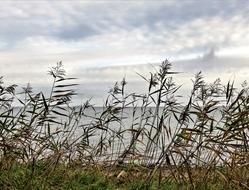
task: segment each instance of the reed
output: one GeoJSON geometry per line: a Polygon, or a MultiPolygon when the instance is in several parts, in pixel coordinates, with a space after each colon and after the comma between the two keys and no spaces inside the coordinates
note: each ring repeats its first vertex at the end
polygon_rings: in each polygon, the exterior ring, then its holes
{"type": "MultiPolygon", "coordinates": [[[[141,178],[147,181],[147,188],[151,187],[156,176],[158,180],[157,188],[162,188],[162,181],[173,181],[177,185],[184,184],[190,189],[198,189],[198,187],[207,185],[215,180],[219,183],[231,188],[243,189],[249,189],[248,157],[249,121],[249,87],[245,81],[239,88],[234,88],[234,82],[230,81],[225,85],[218,79],[210,84],[206,83],[201,72],[197,73],[193,81],[193,86],[186,103],[180,103],[178,90],[182,87],[176,84],[173,79],[180,73],[171,71],[171,63],[166,59],[149,78],[141,76],[149,86],[146,94],[126,93],[126,79],[116,83],[109,93],[102,110],[99,114],[94,106],[88,101],[81,105],[75,107],[71,106],[72,99],[75,94],[76,78],[67,77],[61,62],[50,69],[48,73],[52,79],[51,91],[47,96],[42,92],[34,93],[30,84],[24,88],[22,93],[16,93],[16,85],[5,86],[2,76],[0,81],[0,170],[5,171],[13,171],[13,167],[19,164],[28,168],[28,180],[31,190],[35,174],[41,163],[46,163],[42,170],[44,179],[51,177],[61,166],[68,168],[76,165],[81,168],[99,167],[107,173],[125,172],[119,167],[130,168],[135,168],[135,173],[142,173],[146,167],[146,174],[141,178]],[[17,101],[21,106],[17,109],[12,103],[17,101]],[[132,110],[130,115],[126,115],[128,109],[132,110]],[[127,127],[127,117],[131,122],[127,127]],[[89,110],[94,113],[89,115],[89,110]]],[[[134,169],[125,171],[127,175],[134,176],[134,169]]]]}

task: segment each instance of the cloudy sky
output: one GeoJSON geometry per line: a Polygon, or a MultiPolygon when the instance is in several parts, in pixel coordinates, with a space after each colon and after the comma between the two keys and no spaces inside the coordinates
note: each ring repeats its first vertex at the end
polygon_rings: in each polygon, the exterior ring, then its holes
{"type": "Polygon", "coordinates": [[[173,70],[184,72],[176,77],[176,81],[184,84],[183,89],[189,88],[191,78],[197,71],[202,70],[208,81],[212,81],[219,77],[224,81],[234,79],[239,82],[249,79],[249,2],[245,0],[235,1],[208,1],[204,0],[164,1],[88,1],[39,1],[34,2],[28,1],[0,1],[0,75],[4,76],[6,82],[18,84],[22,86],[30,82],[35,89],[46,90],[50,82],[46,74],[48,69],[59,61],[63,62],[68,75],[78,77],[79,89],[78,100],[93,97],[95,104],[102,104],[104,96],[115,81],[120,80],[126,76],[130,90],[142,91],[144,82],[136,73],[148,73],[153,70],[153,64],[158,63],[167,58],[173,63],[173,70]]]}

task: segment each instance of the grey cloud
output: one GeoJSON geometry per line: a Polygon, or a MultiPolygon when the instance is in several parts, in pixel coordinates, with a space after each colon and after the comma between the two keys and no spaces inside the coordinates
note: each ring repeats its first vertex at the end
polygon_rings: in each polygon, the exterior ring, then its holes
{"type": "MultiPolygon", "coordinates": [[[[175,1],[173,3],[163,2],[136,2],[128,3],[123,2],[115,3],[111,2],[105,3],[80,3],[82,2],[71,3],[65,2],[63,3],[43,1],[45,2],[30,3],[4,4],[0,10],[4,12],[0,17],[2,21],[0,28],[0,41],[2,40],[3,44],[0,50],[7,51],[10,49],[22,49],[40,52],[42,56],[51,57],[51,53],[43,54],[44,50],[51,51],[58,51],[70,43],[70,47],[63,50],[64,55],[60,56],[62,52],[57,53],[58,57],[67,57],[66,52],[72,51],[73,46],[77,46],[78,50],[77,57],[70,59],[76,59],[80,60],[80,54],[88,54],[91,59],[104,59],[108,57],[115,60],[118,57],[153,56],[162,57],[166,56],[177,57],[177,56],[192,53],[199,53],[214,45],[222,48],[227,46],[241,43],[241,38],[249,38],[247,34],[249,29],[240,29],[247,26],[248,21],[247,16],[248,5],[245,3],[237,3],[234,1],[229,4],[218,2],[207,3],[207,1],[198,2],[194,1],[179,2],[175,1]],[[233,20],[234,16],[243,14],[243,17],[239,20],[233,20]],[[42,37],[45,42],[48,39],[44,44],[37,38],[42,37]],[[38,43],[40,47],[35,47],[31,44],[38,43]],[[49,47],[51,43],[53,50],[49,47]],[[29,39],[33,39],[30,43],[29,39]]],[[[53,52],[54,56],[57,52],[53,52]]]]}
{"type": "Polygon", "coordinates": [[[219,1],[207,2],[209,1],[185,1],[187,2],[174,1],[174,3],[163,2],[122,2],[88,3],[76,2],[72,3],[66,2],[57,2],[41,1],[33,3],[29,2],[15,3],[13,2],[3,3],[0,9],[1,27],[1,38],[12,40],[11,39],[19,40],[28,36],[36,36],[38,35],[59,37],[65,40],[75,40],[103,33],[108,33],[117,30],[125,30],[129,31],[135,28],[148,27],[150,32],[154,32],[162,29],[157,25],[163,25],[166,31],[172,32],[181,25],[199,18],[205,19],[219,16],[225,20],[230,19],[235,15],[243,15],[246,19],[248,15],[249,5],[246,1],[230,1],[230,3],[219,1]]]}
{"type": "Polygon", "coordinates": [[[61,38],[65,40],[66,40],[75,39],[73,40],[81,39],[85,37],[87,37],[92,35],[96,35],[99,33],[91,27],[87,25],[81,24],[77,25],[79,26],[75,26],[71,28],[66,28],[59,31],[57,35],[61,38]]]}
{"type": "Polygon", "coordinates": [[[204,56],[200,56],[196,58],[187,60],[177,61],[175,64],[180,70],[190,72],[196,72],[201,71],[209,73],[212,72],[216,72],[218,77],[220,72],[220,74],[222,74],[227,72],[228,71],[232,71],[236,73],[238,71],[245,69],[245,70],[249,70],[249,58],[245,57],[236,57],[230,56],[232,57],[226,57],[220,56],[213,54],[204,54],[204,56]]]}

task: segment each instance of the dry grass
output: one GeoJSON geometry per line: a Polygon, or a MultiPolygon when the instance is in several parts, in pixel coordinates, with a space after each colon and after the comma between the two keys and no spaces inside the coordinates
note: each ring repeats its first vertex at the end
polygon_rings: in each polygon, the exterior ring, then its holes
{"type": "MultiPolygon", "coordinates": [[[[166,60],[161,65],[156,73],[151,73],[148,79],[143,77],[148,84],[148,90],[146,94],[126,93],[125,89],[127,84],[125,79],[115,84],[108,97],[101,113],[97,113],[94,107],[88,102],[78,107],[69,106],[75,91],[75,78],[67,78],[60,62],[48,72],[53,80],[50,96],[46,96],[41,92],[37,94],[33,93],[29,84],[21,95],[15,93],[16,85],[5,86],[1,77],[0,88],[0,170],[10,171],[14,163],[26,164],[31,166],[31,180],[38,162],[46,162],[46,173],[52,173],[60,164],[85,166],[104,165],[109,170],[115,173],[117,166],[127,167],[134,164],[138,167],[150,168],[143,178],[149,183],[158,174],[158,187],[163,180],[173,180],[178,184],[188,184],[189,188],[196,189],[199,184],[205,185],[214,180],[227,184],[234,188],[249,189],[248,172],[248,141],[249,107],[248,87],[245,81],[240,88],[236,88],[231,80],[224,86],[218,78],[211,84],[206,84],[201,73],[197,73],[193,82],[193,87],[186,104],[180,103],[178,92],[180,86],[175,84],[172,76],[179,74],[171,71],[171,64],[166,60]],[[130,117],[131,125],[127,126],[127,108],[132,109],[130,117]],[[12,101],[18,101],[22,106],[16,111],[12,101]],[[89,116],[89,110],[96,113],[89,116]]],[[[126,171],[132,176],[139,172],[126,171]]]]}

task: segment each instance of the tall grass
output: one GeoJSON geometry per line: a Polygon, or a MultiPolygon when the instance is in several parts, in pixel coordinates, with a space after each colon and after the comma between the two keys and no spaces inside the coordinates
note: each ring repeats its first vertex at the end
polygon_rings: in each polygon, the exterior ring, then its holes
{"type": "Polygon", "coordinates": [[[5,86],[1,77],[0,82],[0,170],[10,170],[17,163],[28,165],[31,169],[30,179],[41,162],[46,163],[45,173],[48,177],[60,164],[85,166],[89,167],[98,166],[113,168],[132,165],[149,168],[146,178],[148,184],[155,175],[159,175],[159,186],[162,179],[172,179],[179,183],[189,183],[192,188],[197,188],[199,184],[205,185],[209,180],[217,178],[225,183],[232,184],[234,188],[249,188],[248,158],[249,120],[249,87],[245,81],[240,88],[234,88],[234,82],[230,81],[224,86],[218,78],[211,85],[205,82],[201,72],[197,73],[193,81],[193,87],[189,95],[184,95],[189,99],[184,103],[179,102],[179,90],[181,86],[177,85],[173,79],[180,73],[171,71],[171,63],[165,59],[155,73],[151,73],[149,78],[142,77],[148,85],[147,94],[126,93],[126,79],[116,83],[110,91],[100,114],[88,101],[81,105],[75,107],[70,105],[72,98],[76,93],[77,79],[67,77],[61,62],[47,72],[52,78],[51,92],[47,96],[43,92],[34,93],[30,85],[24,88],[21,94],[16,93],[16,85],[5,86]],[[18,102],[21,106],[16,108],[12,102],[18,102]],[[127,114],[129,108],[132,114],[127,114]]]}

